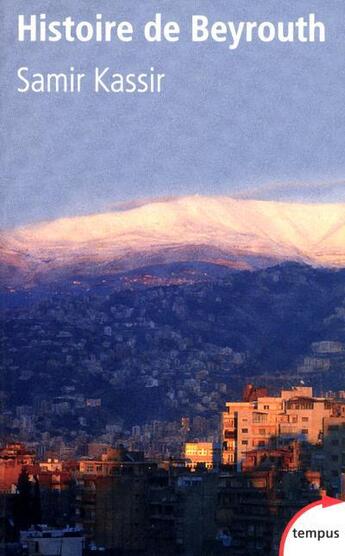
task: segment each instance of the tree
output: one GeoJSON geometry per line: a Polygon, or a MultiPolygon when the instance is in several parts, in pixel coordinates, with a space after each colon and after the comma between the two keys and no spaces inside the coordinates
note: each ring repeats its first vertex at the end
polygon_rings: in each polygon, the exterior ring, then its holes
{"type": "Polygon", "coordinates": [[[32,485],[29,478],[28,472],[23,468],[19,476],[17,486],[17,493],[15,498],[14,507],[14,520],[17,531],[28,529],[32,523],[32,485]]]}

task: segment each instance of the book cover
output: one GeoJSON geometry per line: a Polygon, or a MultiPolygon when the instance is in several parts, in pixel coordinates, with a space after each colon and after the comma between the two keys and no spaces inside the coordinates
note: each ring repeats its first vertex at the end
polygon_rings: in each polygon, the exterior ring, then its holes
{"type": "Polygon", "coordinates": [[[83,555],[100,552],[110,555],[261,556],[344,553],[345,447],[345,310],[344,4],[338,1],[232,0],[53,1],[2,0],[1,67],[1,168],[0,317],[2,342],[0,364],[0,539],[2,554],[83,555]]]}

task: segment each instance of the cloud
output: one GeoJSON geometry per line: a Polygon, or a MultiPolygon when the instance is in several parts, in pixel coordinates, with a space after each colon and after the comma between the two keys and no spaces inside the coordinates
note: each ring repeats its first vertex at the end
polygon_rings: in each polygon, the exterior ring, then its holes
{"type": "Polygon", "coordinates": [[[292,183],[278,184],[272,184],[248,187],[242,189],[234,195],[234,197],[244,199],[278,200],[283,201],[294,201],[312,203],[324,203],[328,202],[335,203],[345,202],[345,179],[330,183],[310,183],[296,184],[292,183]]]}

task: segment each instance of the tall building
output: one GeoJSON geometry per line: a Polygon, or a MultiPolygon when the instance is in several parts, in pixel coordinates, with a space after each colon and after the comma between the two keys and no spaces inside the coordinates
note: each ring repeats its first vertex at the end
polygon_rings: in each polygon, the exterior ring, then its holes
{"type": "Polygon", "coordinates": [[[283,472],[275,462],[243,473],[225,473],[220,475],[219,479],[218,498],[216,516],[219,532],[223,540],[227,541],[228,550],[219,553],[233,556],[277,556],[279,549],[279,544],[284,528],[294,514],[304,506],[320,498],[322,491],[320,487],[320,474],[312,472],[283,472]]]}
{"type": "Polygon", "coordinates": [[[317,444],[322,442],[325,420],[333,415],[336,408],[332,399],[314,397],[311,387],[298,386],[288,390],[282,390],[280,396],[259,396],[252,401],[232,402],[226,403],[226,410],[222,415],[222,463],[228,465],[236,465],[239,469],[248,452],[254,449],[264,448],[271,444],[282,445],[284,440],[289,441],[293,439],[303,440],[312,444],[317,444]]]}
{"type": "Polygon", "coordinates": [[[323,457],[323,473],[326,484],[331,493],[334,495],[344,494],[342,482],[345,471],[345,416],[336,416],[325,419],[324,434],[323,457]]]}

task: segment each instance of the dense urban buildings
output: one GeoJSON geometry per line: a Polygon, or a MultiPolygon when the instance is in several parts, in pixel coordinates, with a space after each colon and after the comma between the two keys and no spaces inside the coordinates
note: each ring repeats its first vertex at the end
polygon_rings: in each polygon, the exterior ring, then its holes
{"type": "MultiPolygon", "coordinates": [[[[345,458],[345,401],[341,394],[315,397],[311,388],[301,385],[281,391],[279,395],[270,396],[266,389],[247,385],[241,402],[228,402],[221,416],[220,438],[213,442],[202,439],[202,431],[207,434],[208,428],[200,426],[198,441],[194,438],[190,418],[183,417],[178,434],[179,456],[166,456],[164,448],[161,454],[149,455],[124,445],[113,447],[109,444],[93,441],[86,446],[85,454],[77,456],[75,446],[67,447],[63,458],[48,453],[41,456],[42,446],[35,450],[17,442],[8,443],[0,450],[1,542],[9,553],[45,555],[48,546],[51,555],[73,556],[95,553],[152,556],[159,555],[214,556],[228,554],[232,556],[276,556],[283,528],[297,510],[326,493],[345,498],[344,484],[345,458]]],[[[163,425],[156,422],[155,429],[158,436],[163,425]]],[[[134,430],[137,442],[141,431],[134,430]]]]}
{"type": "Polygon", "coordinates": [[[12,290],[0,293],[2,323],[0,371],[0,427],[5,435],[62,458],[86,454],[86,445],[93,441],[114,444],[130,440],[133,449],[143,449],[153,457],[165,450],[165,456],[177,456],[186,428],[182,429],[181,418],[188,417],[193,431],[192,441],[217,441],[215,422],[226,401],[239,401],[245,382],[266,386],[273,394],[290,384],[311,383],[319,395],[344,389],[345,349],[344,326],[344,271],[332,272],[291,263],[255,272],[234,272],[225,278],[214,276],[212,268],[173,264],[169,269],[153,268],[123,276],[124,283],[117,286],[107,277],[83,282],[77,277],[48,289],[12,290]]]}

